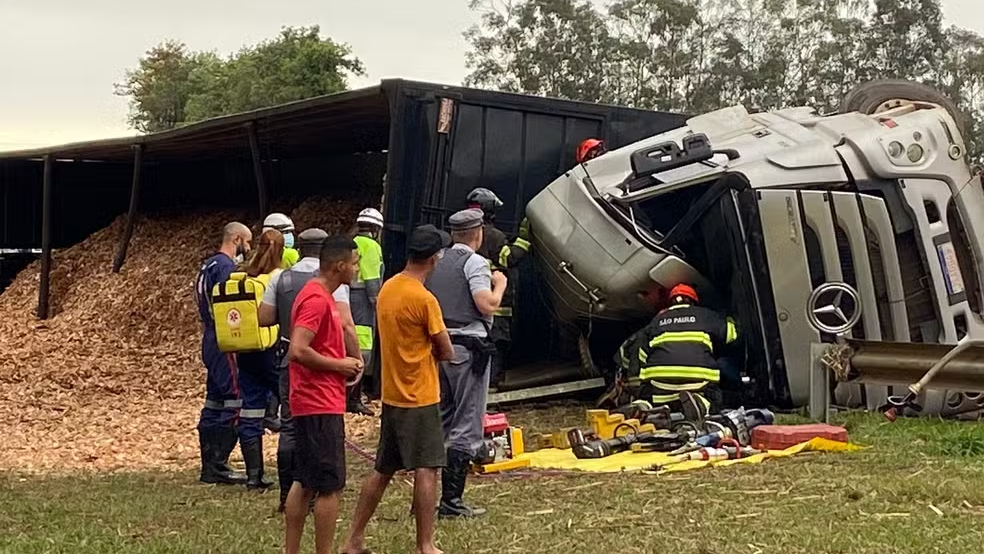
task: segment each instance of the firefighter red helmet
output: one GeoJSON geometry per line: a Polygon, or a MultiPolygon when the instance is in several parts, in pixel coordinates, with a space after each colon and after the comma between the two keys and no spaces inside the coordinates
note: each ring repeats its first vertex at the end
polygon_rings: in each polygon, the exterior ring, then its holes
{"type": "Polygon", "coordinates": [[[669,295],[671,302],[678,297],[688,298],[694,302],[699,302],[698,296],[694,288],[687,284],[678,284],[671,289],[669,295]]]}
{"type": "Polygon", "coordinates": [[[579,164],[587,161],[604,153],[604,142],[598,139],[590,138],[585,140],[578,146],[576,154],[576,160],[579,164]]]}

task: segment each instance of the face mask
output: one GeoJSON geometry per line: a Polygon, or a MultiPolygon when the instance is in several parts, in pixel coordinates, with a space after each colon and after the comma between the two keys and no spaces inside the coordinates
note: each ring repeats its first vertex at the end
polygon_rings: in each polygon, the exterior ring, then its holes
{"type": "Polygon", "coordinates": [[[284,237],[284,242],[285,248],[294,248],[294,237],[293,233],[286,233],[282,236],[284,237]]]}
{"type": "Polygon", "coordinates": [[[236,247],[236,255],[233,260],[238,264],[243,262],[245,258],[246,251],[245,247],[242,243],[238,243],[236,247]]]}

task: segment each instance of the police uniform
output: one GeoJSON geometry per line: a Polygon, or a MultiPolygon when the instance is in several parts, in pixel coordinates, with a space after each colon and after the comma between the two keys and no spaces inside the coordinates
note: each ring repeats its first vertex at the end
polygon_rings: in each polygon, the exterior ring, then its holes
{"type": "Polygon", "coordinates": [[[232,473],[227,464],[229,456],[236,445],[238,416],[241,405],[237,380],[235,355],[223,353],[219,350],[212,313],[211,292],[215,285],[226,281],[236,268],[235,261],[221,251],[206,259],[202,265],[196,281],[196,298],[203,331],[201,346],[201,357],[207,373],[205,404],[201,412],[198,427],[200,442],[202,467],[200,479],[204,482],[234,484],[245,483],[245,476],[232,473]]]}
{"type": "MultiPolygon", "coordinates": [[[[715,355],[715,351],[738,340],[738,333],[734,322],[711,310],[695,305],[685,298],[671,292],[671,296],[677,299],[676,303],[658,314],[647,328],[648,340],[643,340],[638,350],[640,393],[640,398],[658,404],[668,404],[672,406],[680,401],[680,392],[689,392],[702,403],[707,412],[717,411],[720,407],[720,370],[715,355]]],[[[696,301],[696,293],[691,297],[696,301]]]]}
{"type": "MultiPolygon", "coordinates": [[[[442,492],[439,513],[442,517],[480,515],[483,511],[463,505],[462,497],[468,470],[483,440],[483,416],[485,412],[493,346],[489,339],[489,332],[494,319],[481,315],[472,295],[483,290],[491,291],[491,271],[488,261],[466,245],[458,243],[447,250],[425,284],[438,300],[454,348],[454,359],[440,363],[441,402],[440,406],[447,450],[447,466],[442,474],[442,492]]],[[[464,231],[482,226],[482,212],[475,210],[463,210],[452,215],[449,221],[452,231],[464,231]]]]}

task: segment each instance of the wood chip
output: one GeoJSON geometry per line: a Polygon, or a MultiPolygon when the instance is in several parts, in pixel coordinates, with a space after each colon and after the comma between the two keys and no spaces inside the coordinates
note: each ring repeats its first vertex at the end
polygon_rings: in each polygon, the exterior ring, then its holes
{"type": "MultiPolygon", "coordinates": [[[[50,318],[43,322],[36,318],[40,263],[35,262],[22,271],[0,297],[0,410],[9,416],[0,455],[0,469],[31,473],[81,469],[107,471],[150,469],[182,470],[198,464],[198,442],[195,428],[204,396],[205,371],[200,358],[201,329],[194,298],[194,283],[201,261],[216,250],[222,226],[231,219],[251,223],[243,212],[225,211],[139,218],[121,273],[111,273],[112,262],[124,225],[123,216],[74,246],[54,252],[50,288],[50,318]]],[[[297,206],[273,206],[292,215],[299,231],[315,224],[330,232],[345,232],[366,201],[316,198],[297,206]]],[[[375,435],[379,419],[350,416],[345,419],[349,439],[362,440],[375,435]]],[[[276,436],[269,436],[264,449],[270,460],[276,457],[276,436]]]]}
{"type": "Polygon", "coordinates": [[[935,513],[939,516],[943,516],[944,515],[943,511],[938,508],[932,504],[929,504],[928,507],[935,513]]]}
{"type": "Polygon", "coordinates": [[[535,511],[531,512],[527,512],[525,515],[529,516],[548,515],[554,513],[554,509],[546,509],[544,510],[535,511]]]}

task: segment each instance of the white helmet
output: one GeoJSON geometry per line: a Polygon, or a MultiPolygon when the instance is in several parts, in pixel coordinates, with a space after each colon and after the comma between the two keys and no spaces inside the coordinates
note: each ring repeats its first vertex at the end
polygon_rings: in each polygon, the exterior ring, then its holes
{"type": "Polygon", "coordinates": [[[384,220],[382,214],[377,210],[373,208],[366,208],[361,211],[355,221],[360,224],[367,224],[376,226],[382,228],[384,224],[384,220]]]}
{"type": "Polygon", "coordinates": [[[292,220],[287,216],[281,213],[272,213],[263,220],[263,231],[270,230],[270,229],[277,230],[283,233],[294,232],[294,225],[292,220]]]}

